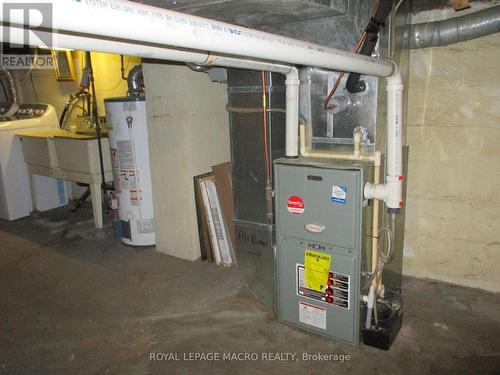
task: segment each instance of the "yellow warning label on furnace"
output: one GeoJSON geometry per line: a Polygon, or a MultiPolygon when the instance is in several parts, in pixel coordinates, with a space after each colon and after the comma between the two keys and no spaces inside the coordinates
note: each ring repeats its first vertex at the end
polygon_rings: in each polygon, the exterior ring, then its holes
{"type": "Polygon", "coordinates": [[[307,288],[315,290],[321,292],[327,284],[331,261],[331,255],[311,250],[304,250],[305,263],[304,261],[305,269],[305,283],[307,288]]]}

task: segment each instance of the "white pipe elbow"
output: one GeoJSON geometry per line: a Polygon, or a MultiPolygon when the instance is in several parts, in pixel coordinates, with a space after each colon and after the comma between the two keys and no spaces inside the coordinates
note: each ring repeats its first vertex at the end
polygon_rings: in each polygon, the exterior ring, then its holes
{"type": "Polygon", "coordinates": [[[394,66],[394,69],[392,74],[386,78],[387,82],[386,90],[388,91],[399,90],[403,90],[403,87],[404,88],[402,79],[399,68],[395,62],[392,62],[394,66]]]}
{"type": "Polygon", "coordinates": [[[298,69],[294,66],[291,66],[290,69],[286,75],[286,79],[285,84],[292,84],[299,85],[300,83],[299,77],[299,73],[298,69]]]}

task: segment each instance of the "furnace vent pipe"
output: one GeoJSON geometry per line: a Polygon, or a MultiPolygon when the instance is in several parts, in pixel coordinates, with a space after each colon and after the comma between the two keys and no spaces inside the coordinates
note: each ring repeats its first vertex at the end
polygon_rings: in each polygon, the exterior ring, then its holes
{"type": "Polygon", "coordinates": [[[455,43],[469,40],[496,33],[500,31],[500,5],[498,5],[459,17],[451,18],[446,20],[433,22],[413,24],[410,30],[410,48],[414,49],[421,48],[443,46],[455,43]]]}
{"type": "MultiPolygon", "coordinates": [[[[140,44],[140,42],[123,42],[103,38],[78,36],[61,33],[53,33],[38,31],[36,33],[44,38],[52,37],[52,47],[63,49],[75,49],[98,52],[120,54],[145,58],[173,61],[189,63],[205,66],[221,66],[233,68],[267,71],[285,74],[291,71],[292,67],[288,65],[250,59],[215,55],[204,52],[194,52],[177,49],[169,49],[153,46],[140,44]]],[[[3,36],[2,41],[6,43],[23,43],[22,27],[9,27],[2,26],[3,36]],[[11,31],[9,40],[6,39],[7,30],[11,31]]]]}
{"type": "Polygon", "coordinates": [[[142,65],[135,65],[129,72],[127,79],[129,95],[135,96],[139,96],[141,93],[142,89],[144,85],[142,65]]]}
{"type": "Polygon", "coordinates": [[[286,76],[285,85],[286,83],[286,157],[298,157],[299,151],[298,147],[299,119],[299,88],[300,82],[297,68],[294,67],[286,76]]]}
{"type": "Polygon", "coordinates": [[[365,199],[378,199],[384,201],[390,212],[397,213],[404,203],[402,198],[403,190],[403,132],[403,91],[404,87],[401,75],[396,66],[395,72],[391,77],[387,78],[387,84],[386,88],[387,94],[387,127],[386,142],[387,151],[386,155],[387,159],[386,164],[386,182],[383,184],[376,184],[366,183],[364,190],[365,199]]]}

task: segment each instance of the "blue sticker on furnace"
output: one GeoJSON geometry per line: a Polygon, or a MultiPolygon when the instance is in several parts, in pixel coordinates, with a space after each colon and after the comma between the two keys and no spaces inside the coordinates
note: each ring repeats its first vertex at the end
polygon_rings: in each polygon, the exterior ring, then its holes
{"type": "Polygon", "coordinates": [[[332,187],[331,197],[331,201],[334,203],[342,204],[346,204],[347,200],[347,187],[334,185],[332,187]]]}

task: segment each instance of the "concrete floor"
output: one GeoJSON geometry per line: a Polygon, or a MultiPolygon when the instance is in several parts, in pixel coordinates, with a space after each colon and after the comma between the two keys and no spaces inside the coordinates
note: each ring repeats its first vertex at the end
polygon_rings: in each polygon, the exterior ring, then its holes
{"type": "Polygon", "coordinates": [[[405,319],[403,327],[391,350],[387,352],[368,347],[353,348],[279,323],[275,320],[270,309],[256,301],[240,282],[236,270],[220,268],[208,263],[183,261],[155,252],[152,248],[138,249],[125,246],[113,239],[109,225],[100,234],[93,231],[88,205],[74,216],[65,209],[13,222],[0,222],[0,374],[196,374],[249,374],[418,373],[500,373],[500,295],[421,279],[408,278],[404,279],[405,319]],[[184,361],[184,353],[235,352],[264,353],[326,353],[351,356],[347,361],[184,361]],[[179,353],[179,361],[149,361],[150,352],[179,353]]]}

